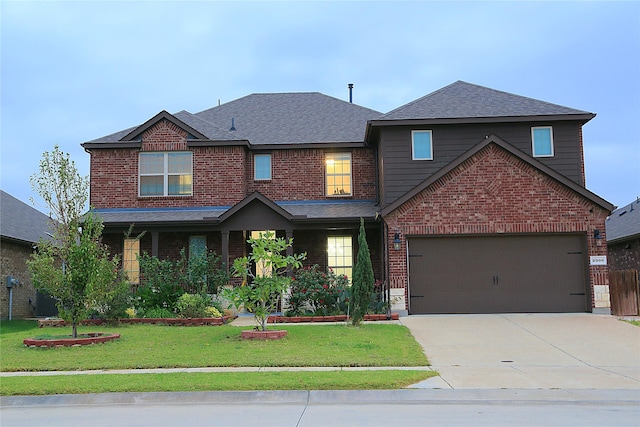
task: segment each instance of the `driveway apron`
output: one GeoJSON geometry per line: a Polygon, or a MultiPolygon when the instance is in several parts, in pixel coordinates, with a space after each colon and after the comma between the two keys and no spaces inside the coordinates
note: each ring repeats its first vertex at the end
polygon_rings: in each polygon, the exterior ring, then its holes
{"type": "Polygon", "coordinates": [[[431,379],[415,386],[427,388],[480,389],[510,388],[531,389],[630,389],[640,394],[640,328],[611,316],[581,313],[577,314],[493,314],[471,315],[427,315],[403,317],[400,322],[408,327],[421,345],[434,368],[440,373],[440,378],[431,379]]]}

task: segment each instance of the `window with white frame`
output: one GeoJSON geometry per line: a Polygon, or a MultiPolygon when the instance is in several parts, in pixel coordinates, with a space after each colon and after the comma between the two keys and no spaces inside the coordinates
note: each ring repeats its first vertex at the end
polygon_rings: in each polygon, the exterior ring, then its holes
{"type": "Polygon", "coordinates": [[[432,130],[412,130],[412,160],[433,160],[433,155],[432,130]]]}
{"type": "Polygon", "coordinates": [[[328,267],[331,268],[336,275],[346,275],[351,282],[353,265],[353,245],[352,236],[328,236],[327,241],[328,267]]]}
{"type": "Polygon", "coordinates": [[[140,270],[138,257],[140,252],[140,243],[139,239],[133,239],[125,238],[124,241],[123,255],[122,259],[123,263],[123,268],[128,280],[132,284],[138,284],[139,280],[140,270]]]}
{"type": "Polygon", "coordinates": [[[326,167],[326,192],[327,196],[348,196],[352,194],[352,182],[351,159],[351,153],[332,153],[326,155],[325,159],[326,167]]]}
{"type": "Polygon", "coordinates": [[[271,154],[255,154],[254,157],[254,180],[271,180],[271,154]]]}
{"type": "Polygon", "coordinates": [[[192,195],[192,152],[146,152],[139,154],[139,196],[188,196],[192,195]]]}
{"type": "Polygon", "coordinates": [[[532,152],[534,157],[554,157],[553,136],[553,131],[551,126],[545,126],[543,127],[531,127],[532,141],[532,152]]]}

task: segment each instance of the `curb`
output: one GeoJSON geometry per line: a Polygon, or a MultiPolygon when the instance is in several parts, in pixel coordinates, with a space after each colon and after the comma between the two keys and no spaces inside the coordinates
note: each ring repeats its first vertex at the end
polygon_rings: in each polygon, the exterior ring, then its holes
{"type": "Polygon", "coordinates": [[[403,389],[399,390],[323,390],[202,392],[113,393],[74,395],[23,396],[0,396],[0,407],[111,405],[136,405],[141,404],[152,405],[187,404],[250,404],[254,403],[267,404],[329,405],[350,404],[453,404],[457,405],[462,403],[519,404],[526,403],[557,404],[574,403],[603,405],[613,403],[636,406],[640,403],[640,390],[630,394],[629,390],[583,390],[567,389],[537,390],[513,389],[487,390],[426,390],[403,389]]]}

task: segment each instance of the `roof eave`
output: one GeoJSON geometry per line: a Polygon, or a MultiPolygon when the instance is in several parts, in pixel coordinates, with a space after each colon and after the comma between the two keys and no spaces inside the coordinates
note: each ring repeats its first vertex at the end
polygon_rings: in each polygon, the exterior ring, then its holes
{"type": "Polygon", "coordinates": [[[369,133],[369,127],[402,126],[425,125],[463,124],[484,123],[490,123],[537,122],[562,121],[579,121],[584,124],[594,118],[597,114],[589,113],[582,114],[543,115],[511,116],[473,117],[441,118],[398,119],[387,119],[389,120],[380,119],[370,120],[367,125],[366,137],[369,133]]]}

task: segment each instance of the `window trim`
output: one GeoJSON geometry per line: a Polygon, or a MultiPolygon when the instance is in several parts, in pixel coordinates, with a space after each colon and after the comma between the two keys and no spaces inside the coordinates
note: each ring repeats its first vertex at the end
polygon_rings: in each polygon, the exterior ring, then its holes
{"type": "Polygon", "coordinates": [[[332,152],[330,153],[326,153],[324,159],[324,169],[325,189],[326,197],[353,197],[353,158],[351,152],[332,152]],[[330,193],[329,188],[328,179],[330,175],[327,170],[327,164],[330,157],[335,156],[348,156],[349,166],[349,174],[332,174],[331,176],[349,176],[349,193],[330,193]]]}
{"type": "Polygon", "coordinates": [[[272,180],[272,154],[270,153],[262,153],[260,154],[254,154],[254,181],[268,181],[272,180]],[[264,158],[268,158],[269,160],[269,176],[265,178],[263,177],[258,177],[257,163],[256,159],[259,157],[264,158]]]}
{"type": "Polygon", "coordinates": [[[553,126],[535,126],[531,128],[531,137],[532,157],[554,157],[554,147],[553,126]],[[537,129],[548,129],[550,138],[550,154],[544,153],[546,154],[536,154],[536,147],[534,134],[537,129]]]}
{"type": "Polygon", "coordinates": [[[144,151],[139,153],[138,160],[138,197],[146,198],[149,197],[193,197],[193,151],[144,151]],[[163,170],[162,174],[163,178],[163,194],[144,195],[141,193],[142,187],[142,181],[141,177],[146,176],[160,176],[160,173],[147,173],[145,174],[141,173],[141,158],[148,154],[163,154],[163,170]],[[169,173],[169,154],[190,154],[190,174],[178,173],[169,173]],[[191,176],[191,190],[189,194],[169,194],[169,176],[182,176],[187,175],[191,176]]]}
{"type": "Polygon", "coordinates": [[[419,161],[431,161],[434,159],[433,150],[433,130],[411,130],[411,142],[412,156],[412,160],[419,161]],[[429,133],[429,157],[416,157],[416,150],[415,143],[416,145],[415,136],[415,135],[419,133],[429,133]]]}

